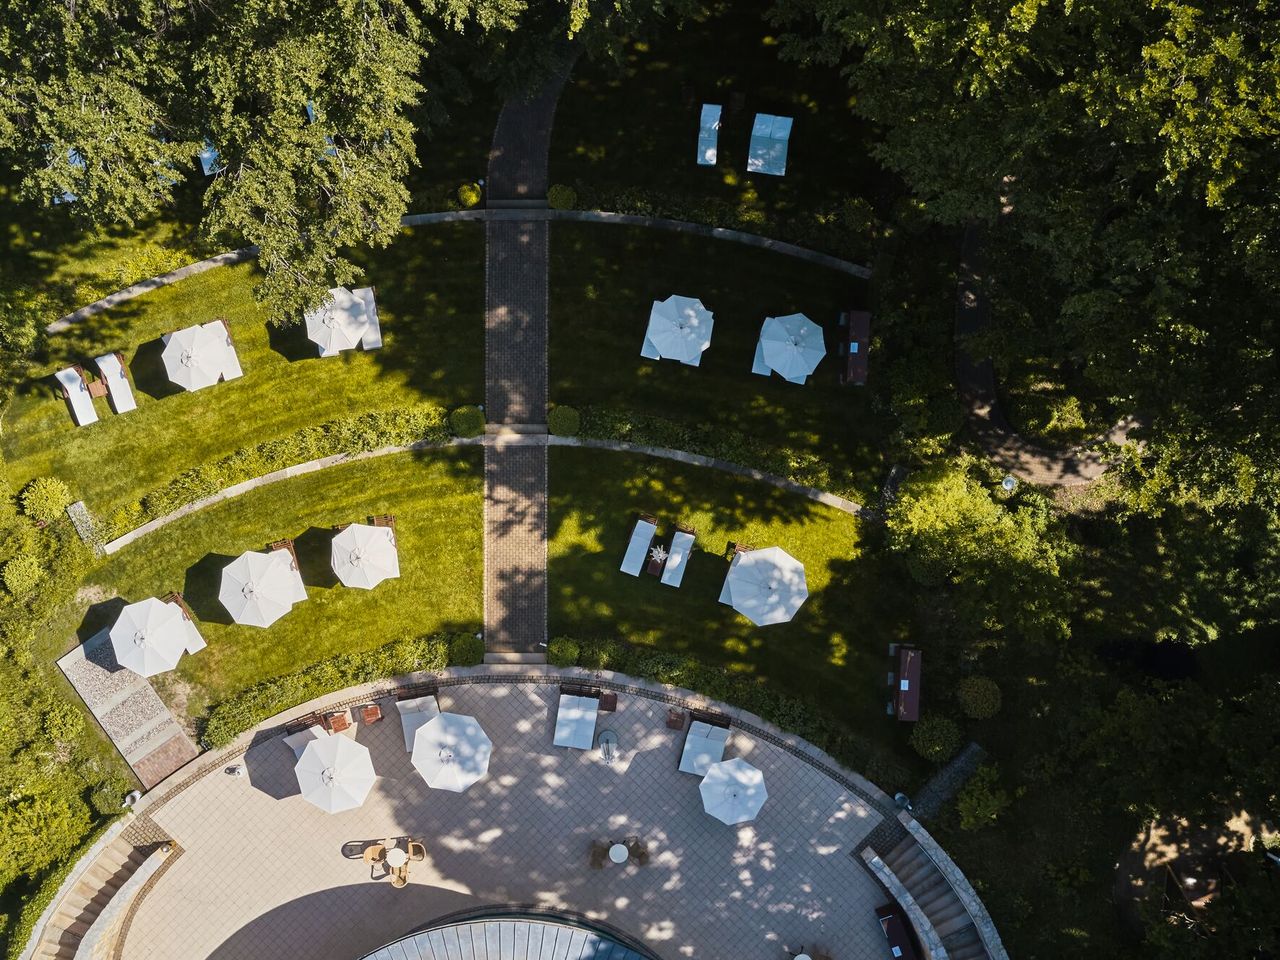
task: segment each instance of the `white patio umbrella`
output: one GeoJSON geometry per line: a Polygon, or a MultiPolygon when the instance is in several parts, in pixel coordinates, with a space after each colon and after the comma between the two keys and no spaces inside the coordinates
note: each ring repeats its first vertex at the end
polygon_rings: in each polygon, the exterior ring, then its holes
{"type": "Polygon", "coordinates": [[[393,531],[389,528],[353,523],[337,534],[332,541],[331,556],[332,569],[343,584],[349,587],[371,589],[386,579],[399,577],[398,553],[393,531]]]}
{"type": "Polygon", "coordinates": [[[370,324],[363,301],[357,298],[346,288],[330,288],[327,300],[316,309],[306,313],[304,318],[309,339],[318,344],[323,354],[332,354],[344,350],[353,349],[360,343],[362,335],[370,324]]]}
{"type": "Polygon", "coordinates": [[[705,812],[729,825],[733,825],[753,820],[758,814],[768,796],[762,772],[741,758],[734,758],[710,765],[700,787],[705,812]]]}
{"type": "Polygon", "coordinates": [[[225,335],[220,336],[217,331],[203,326],[193,326],[173,333],[162,351],[162,362],[171,381],[186,390],[198,390],[217,383],[223,371],[226,345],[225,335]]]}
{"type": "Polygon", "coordinates": [[[662,301],[654,300],[646,336],[663,358],[673,359],[689,365],[698,365],[702,354],[710,345],[714,322],[713,314],[697,299],[679,295],[673,295],[662,301]]]}
{"type": "Polygon", "coordinates": [[[345,736],[339,735],[328,735],[308,742],[294,769],[303,798],[330,814],[362,806],[376,778],[369,751],[366,747],[345,736]]]}
{"type": "Polygon", "coordinates": [[[450,713],[440,713],[418,728],[415,734],[411,762],[431,788],[461,793],[487,774],[492,747],[492,742],[474,717],[450,713]]]}
{"type": "Polygon", "coordinates": [[[806,377],[811,374],[826,352],[821,328],[802,314],[798,313],[776,318],[767,318],[762,327],[760,338],[764,361],[774,370],[790,382],[803,383],[806,377]]]}
{"type": "Polygon", "coordinates": [[[109,635],[117,661],[122,666],[146,678],[175,668],[188,643],[188,633],[183,612],[177,604],[167,603],[153,597],[124,607],[110,631],[109,635]]]}
{"type": "Polygon", "coordinates": [[[219,599],[236,623],[267,627],[287,613],[298,600],[305,599],[305,588],[301,587],[299,572],[292,570],[290,556],[285,550],[263,553],[250,551],[243,554],[222,570],[219,599]]]}
{"type": "Polygon", "coordinates": [[[808,596],[804,565],[777,546],[736,554],[731,564],[720,599],[729,604],[758,626],[780,623],[791,620],[808,596]]]}

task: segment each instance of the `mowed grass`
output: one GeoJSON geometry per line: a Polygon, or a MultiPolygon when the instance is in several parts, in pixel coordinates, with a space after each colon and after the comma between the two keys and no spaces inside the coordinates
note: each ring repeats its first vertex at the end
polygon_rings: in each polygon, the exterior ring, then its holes
{"type": "Polygon", "coordinates": [[[887,643],[906,640],[910,614],[856,517],[771,486],[715,471],[642,456],[571,448],[552,448],[549,565],[550,633],[586,638],[614,638],[686,654],[733,672],[763,679],[788,694],[819,703],[824,711],[875,737],[896,738],[898,726],[884,716],[887,643]],[[804,564],[810,596],[791,622],[759,628],[718,599],[730,563],[725,551],[731,540],[761,547],[780,546],[804,564]],[[669,545],[677,521],[697,529],[696,546],[680,589],[666,586],[647,574],[632,578],[619,570],[637,512],[659,518],[659,541],[669,545]]]}
{"type": "Polygon", "coordinates": [[[839,208],[847,197],[862,197],[875,205],[896,189],[895,183],[869,154],[875,133],[853,113],[848,86],[835,68],[809,67],[779,58],[778,31],[765,22],[766,5],[755,2],[720,2],[676,27],[676,20],[663,23],[649,36],[626,43],[621,65],[604,58],[579,62],[562,96],[556,116],[551,155],[551,180],[648,194],[665,202],[715,200],[731,204],[767,234],[776,217],[810,219],[839,208]],[[749,141],[756,112],[794,118],[784,177],[746,173],[749,141]],[[699,166],[696,161],[701,106],[706,102],[723,106],[716,166],[699,166]],[[735,111],[735,94],[742,100],[735,111]]]}
{"type": "Polygon", "coordinates": [[[208,705],[264,679],[292,672],[336,654],[372,649],[401,638],[451,630],[479,630],[482,616],[482,483],[480,450],[465,448],[417,454],[398,454],[346,464],[272,485],[182,519],[151,534],[107,560],[85,585],[94,596],[114,598],[92,606],[77,630],[82,639],[113,622],[121,605],[179,589],[190,604],[208,648],[183,658],[175,672],[160,679],[162,690],[182,693],[177,706],[195,717],[208,705]],[[234,624],[217,598],[222,569],[245,550],[264,550],[269,542],[294,537],[308,598],[267,629],[234,624]],[[330,568],[330,546],[334,525],[394,513],[402,576],[368,591],[343,587],[330,568]]]}
{"type": "Polygon", "coordinates": [[[5,417],[0,446],[15,488],[37,475],[57,475],[97,514],[106,516],[185,470],[251,446],[333,418],[427,401],[449,405],[479,401],[483,392],[483,234],[473,223],[406,230],[390,248],[368,258],[367,281],[376,287],[385,347],[374,352],[352,351],[322,359],[300,323],[285,329],[269,326],[252,293],[257,268],[252,264],[216,269],[139,298],[53,338],[35,378],[21,385],[5,417]],[[169,383],[161,361],[161,334],[220,317],[229,320],[244,377],[187,394],[169,383]],[[105,398],[95,401],[99,422],[77,428],[53,384],[52,372],[76,361],[95,373],[91,358],[117,349],[125,354],[139,409],[116,416],[105,398]]]}
{"type": "Polygon", "coordinates": [[[552,401],[581,406],[596,404],[735,432],[824,461],[834,474],[853,478],[845,490],[867,502],[883,483],[883,457],[893,425],[875,398],[885,391],[873,376],[869,387],[840,386],[837,381],[836,320],[838,310],[865,305],[866,282],[789,257],[732,243],[641,228],[559,223],[552,228],[550,378],[552,401]],[[776,375],[765,377],[751,373],[755,348],[764,318],[800,312],[825,329],[828,353],[805,385],[790,384],[776,375]],[[715,316],[713,338],[698,367],[639,356],[653,301],[675,293],[699,298],[715,316]]]}

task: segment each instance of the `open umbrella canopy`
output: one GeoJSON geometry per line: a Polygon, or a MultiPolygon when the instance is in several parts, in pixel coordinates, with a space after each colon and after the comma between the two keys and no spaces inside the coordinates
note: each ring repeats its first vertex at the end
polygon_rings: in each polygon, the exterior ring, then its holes
{"type": "Polygon", "coordinates": [[[728,603],[758,626],[780,623],[791,620],[808,596],[807,584],[803,565],[778,546],[737,554],[731,563],[721,596],[721,602],[728,603]]]}
{"type": "Polygon", "coordinates": [[[298,572],[292,568],[290,555],[285,551],[274,551],[267,553],[249,551],[243,554],[222,570],[219,599],[234,621],[241,624],[268,627],[291,609],[294,603],[306,597],[298,572]]]}
{"type": "Polygon", "coordinates": [[[699,365],[701,354],[710,346],[714,322],[713,314],[697,299],[678,295],[673,295],[662,301],[654,300],[646,336],[662,358],[678,360],[688,365],[699,365]]]}
{"type": "Polygon", "coordinates": [[[825,355],[826,351],[821,328],[803,314],[792,314],[786,316],[766,319],[762,327],[760,338],[765,363],[790,382],[803,383],[825,355]]]}
{"type": "Polygon", "coordinates": [[[188,632],[183,612],[177,604],[167,603],[153,597],[124,607],[110,631],[109,635],[117,661],[120,665],[146,678],[175,668],[188,643],[188,632]]]}
{"type": "Polygon", "coordinates": [[[363,301],[357,298],[346,288],[338,287],[329,290],[326,301],[317,308],[305,314],[305,320],[308,337],[320,346],[322,354],[330,355],[343,350],[354,349],[361,341],[361,337],[369,325],[369,320],[363,301]]]}
{"type": "Polygon", "coordinates": [[[198,390],[217,383],[223,372],[227,347],[225,335],[220,336],[216,330],[203,326],[193,326],[176,332],[171,335],[162,352],[162,362],[171,381],[186,390],[198,390]]]}
{"type": "Polygon", "coordinates": [[[440,713],[416,730],[412,755],[412,763],[430,787],[455,792],[462,792],[487,774],[492,747],[492,742],[474,717],[450,713],[440,713]]]}
{"type": "Polygon", "coordinates": [[[350,738],[339,735],[328,735],[309,742],[295,765],[295,772],[303,798],[330,814],[356,808],[362,805],[373,785],[376,776],[368,749],[350,738]]]}
{"type": "Polygon", "coordinates": [[[385,579],[399,577],[398,553],[394,533],[391,528],[352,523],[337,534],[332,541],[331,558],[332,569],[343,584],[349,587],[371,589],[385,579]]]}
{"type": "Polygon", "coordinates": [[[700,786],[705,812],[727,824],[732,825],[753,820],[758,814],[768,796],[762,772],[741,758],[733,758],[710,766],[700,786]]]}

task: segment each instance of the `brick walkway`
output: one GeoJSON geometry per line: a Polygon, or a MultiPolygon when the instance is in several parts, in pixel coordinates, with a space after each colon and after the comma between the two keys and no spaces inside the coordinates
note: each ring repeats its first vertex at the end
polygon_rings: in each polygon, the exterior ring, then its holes
{"type": "MultiPolygon", "coordinates": [[[[486,419],[490,429],[509,427],[544,436],[547,410],[548,268],[549,222],[519,219],[519,209],[546,208],[548,153],[556,105],[572,61],[529,99],[510,98],[500,113],[490,154],[486,204],[491,208],[514,208],[511,219],[494,220],[486,224],[486,419]]],[[[511,443],[492,436],[485,456],[485,641],[489,653],[540,653],[547,638],[547,452],[544,444],[511,443]]]]}

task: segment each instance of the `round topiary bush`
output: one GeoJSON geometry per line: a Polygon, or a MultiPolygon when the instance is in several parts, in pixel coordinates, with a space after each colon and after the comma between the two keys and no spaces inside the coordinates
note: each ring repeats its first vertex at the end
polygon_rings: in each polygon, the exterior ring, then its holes
{"type": "Polygon", "coordinates": [[[453,432],[457,437],[464,438],[474,437],[482,435],[485,429],[485,419],[483,411],[477,406],[470,405],[456,408],[450,415],[450,424],[453,432]]]}
{"type": "Polygon", "coordinates": [[[575,189],[565,184],[554,184],[548,189],[547,198],[548,205],[553,209],[562,210],[575,209],[577,202],[577,195],[575,189]]]}
{"type": "Polygon", "coordinates": [[[956,688],[956,694],[964,715],[971,719],[987,719],[997,715],[1002,705],[1001,692],[997,682],[985,677],[968,677],[959,681],[956,688]]]}
{"type": "Polygon", "coordinates": [[[19,554],[8,561],[0,574],[6,588],[14,597],[23,597],[30,593],[45,575],[41,562],[36,557],[26,554],[19,554]]]}
{"type": "Polygon", "coordinates": [[[449,640],[449,666],[474,666],[483,663],[485,652],[485,647],[483,639],[473,634],[457,634],[449,640]]]}
{"type": "Polygon", "coordinates": [[[550,665],[561,667],[569,667],[577,665],[580,651],[579,644],[570,637],[558,637],[550,640],[548,645],[547,658],[550,665]]]}
{"type": "Polygon", "coordinates": [[[913,749],[925,759],[938,763],[942,763],[950,759],[959,749],[961,741],[961,733],[958,725],[948,717],[936,714],[926,714],[916,724],[909,741],[913,749]]]}
{"type": "Polygon", "coordinates": [[[458,199],[463,208],[472,208],[478,205],[482,198],[482,191],[479,184],[474,182],[461,185],[458,189],[457,194],[458,199]]]}
{"type": "Polygon", "coordinates": [[[39,522],[46,523],[53,522],[62,516],[66,508],[72,501],[71,492],[64,482],[54,477],[38,477],[29,482],[23,489],[20,496],[21,509],[25,515],[39,522]]]}
{"type": "Polygon", "coordinates": [[[548,418],[548,428],[551,434],[563,436],[575,436],[579,432],[581,424],[581,417],[579,412],[575,407],[564,405],[558,405],[550,411],[548,418]]]}

